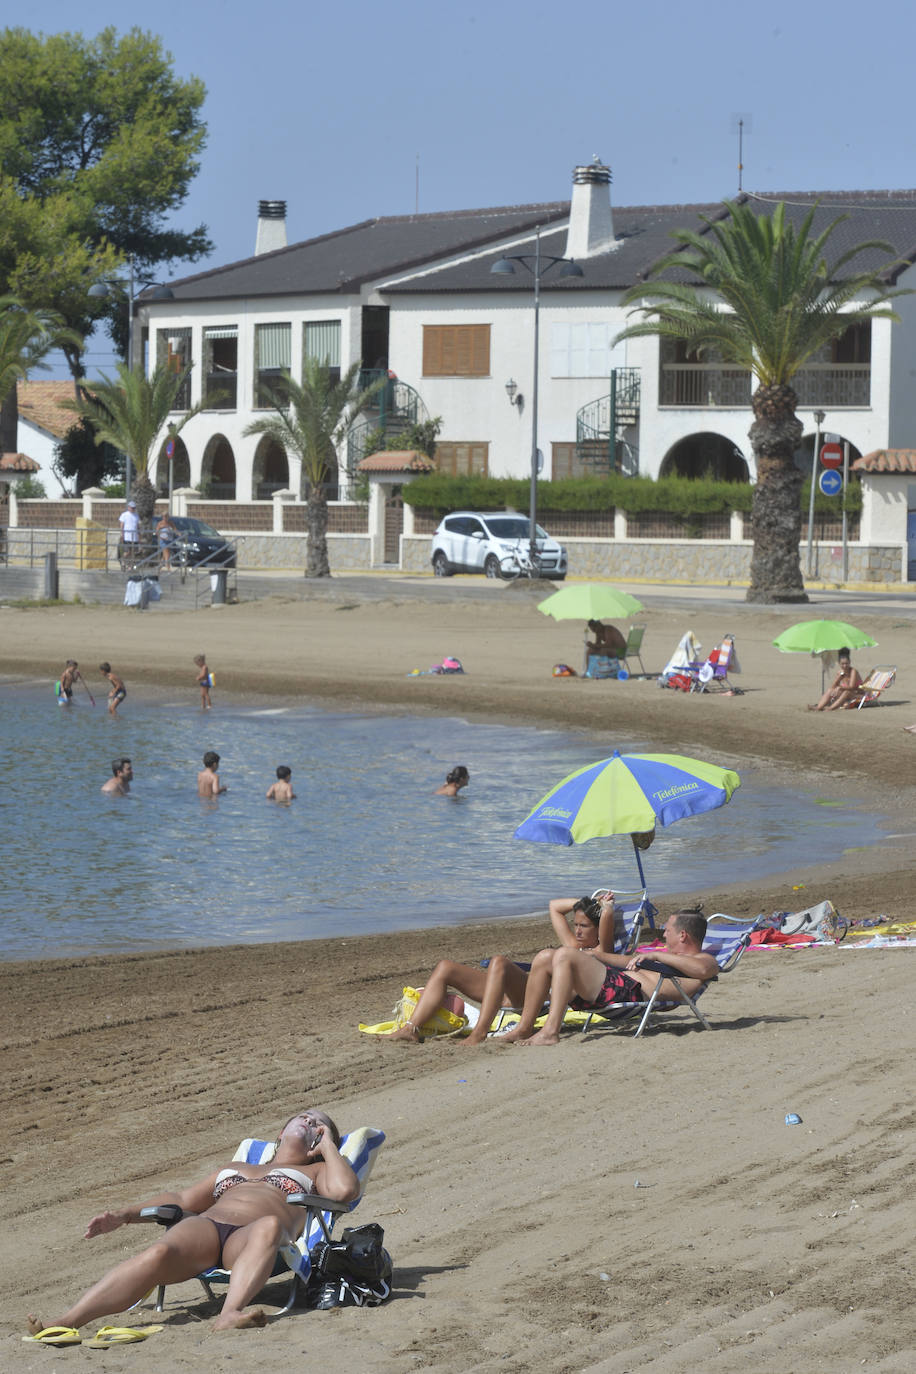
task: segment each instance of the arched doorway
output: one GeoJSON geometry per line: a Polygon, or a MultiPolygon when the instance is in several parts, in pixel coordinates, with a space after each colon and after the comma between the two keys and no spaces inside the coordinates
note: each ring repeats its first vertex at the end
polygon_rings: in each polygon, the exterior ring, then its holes
{"type": "Polygon", "coordinates": [[[203,456],[201,475],[201,492],[207,499],[218,500],[236,500],[236,467],[233,449],[224,435],[213,435],[208,443],[203,456]]]}
{"type": "Polygon", "coordinates": [[[713,432],[703,432],[683,438],[676,442],[663,458],[658,477],[707,478],[718,481],[745,483],[749,482],[749,468],[744,456],[731,440],[713,432]]]}
{"type": "MultiPolygon", "coordinates": [[[[190,463],[187,449],[181,437],[174,436],[174,455],[172,461],[172,489],[191,486],[190,463]]],[[[159,498],[167,497],[169,490],[169,460],[166,454],[167,439],[161,446],[156,464],[154,485],[159,498]]]]}
{"type": "Polygon", "coordinates": [[[288,455],[282,445],[268,436],[262,436],[255,452],[252,473],[252,487],[254,500],[269,500],[277,490],[288,489],[290,480],[288,455]]]}

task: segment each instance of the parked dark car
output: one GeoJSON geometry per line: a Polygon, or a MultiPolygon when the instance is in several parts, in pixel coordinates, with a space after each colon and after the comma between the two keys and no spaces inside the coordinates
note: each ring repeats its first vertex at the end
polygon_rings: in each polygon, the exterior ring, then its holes
{"type": "Polygon", "coordinates": [[[207,566],[232,568],[236,566],[236,549],[225,537],[204,521],[191,517],[172,516],[171,521],[177,532],[171,547],[173,564],[194,566],[205,562],[207,566]]]}

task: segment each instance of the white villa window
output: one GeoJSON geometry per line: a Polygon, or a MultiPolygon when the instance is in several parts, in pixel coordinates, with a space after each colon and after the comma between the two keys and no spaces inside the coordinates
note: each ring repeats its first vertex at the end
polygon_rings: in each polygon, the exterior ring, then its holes
{"type": "Polygon", "coordinates": [[[204,327],[203,336],[204,400],[204,409],[235,410],[237,405],[238,347],[238,325],[204,327]]]}
{"type": "Polygon", "coordinates": [[[554,322],[551,328],[551,376],[557,378],[607,378],[613,366],[623,364],[623,348],[612,351],[612,341],[619,328],[609,323],[589,322],[554,322]]]}
{"type": "Polygon", "coordinates": [[[329,367],[332,380],[337,381],[340,377],[341,347],[341,322],[338,320],[306,322],[303,328],[303,359],[313,359],[329,367]]]}
{"type": "Polygon", "coordinates": [[[254,360],[254,408],[270,408],[276,404],[285,405],[289,398],[284,373],[289,372],[291,365],[291,341],[292,327],[290,323],[270,323],[255,325],[254,360]]]}
{"type": "MultiPolygon", "coordinates": [[[[184,370],[192,361],[192,332],[190,327],[172,328],[157,331],[156,342],[156,365],[165,365],[171,371],[177,374],[184,370]]],[[[191,403],[190,375],[185,380],[175,398],[174,410],[187,410],[191,403]]]]}

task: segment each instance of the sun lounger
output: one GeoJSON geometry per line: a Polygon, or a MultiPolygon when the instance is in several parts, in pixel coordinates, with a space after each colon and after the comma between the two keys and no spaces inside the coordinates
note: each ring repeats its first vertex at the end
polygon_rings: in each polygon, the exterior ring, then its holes
{"type": "Polygon", "coordinates": [[[680,994],[680,1000],[664,1000],[657,996],[662,979],[647,1002],[613,1004],[604,1011],[587,1013],[582,1029],[583,1033],[591,1028],[596,1017],[607,1023],[639,1017],[639,1022],[633,1038],[641,1035],[654,1014],[685,1007],[700,1023],[703,1030],[712,1028],[696,1004],[697,1000],[718,977],[733,970],[751,941],[751,934],[758,924],[759,917],[745,921],[715,913],[710,919],[703,945],[703,952],[714,954],[720,972],[706,983],[691,996],[684,990],[678,974],[664,963],[664,951],[660,951],[659,959],[644,960],[642,967],[660,973],[674,983],[680,994]]]}
{"type": "MultiPolygon", "coordinates": [[[[292,1244],[281,1249],[271,1278],[279,1277],[288,1272],[292,1277],[286,1303],[276,1315],[284,1315],[292,1309],[311,1272],[311,1251],[320,1240],[331,1240],[331,1232],[338,1216],[351,1212],[361,1201],[378,1150],[386,1138],[383,1131],[363,1126],[343,1136],[339,1153],[350,1162],[360,1184],[360,1194],[351,1202],[340,1202],[312,1193],[293,1194],[286,1199],[289,1203],[305,1208],[308,1215],[302,1235],[292,1244]]],[[[249,1138],[242,1141],[233,1158],[234,1162],[261,1164],[269,1162],[274,1157],[276,1142],[249,1138]]],[[[140,1221],[151,1221],[167,1227],[182,1219],[182,1209],[172,1204],[142,1209],[140,1221]]],[[[215,1300],[212,1284],[229,1282],[229,1271],[216,1267],[197,1276],[209,1299],[215,1300]]],[[[158,1287],[155,1311],[163,1312],[165,1285],[158,1287]]]]}
{"type": "Polygon", "coordinates": [[[882,665],[872,668],[858,690],[861,694],[857,701],[849,703],[848,709],[861,709],[865,706],[879,703],[882,694],[895,683],[896,675],[896,666],[882,665]]]}

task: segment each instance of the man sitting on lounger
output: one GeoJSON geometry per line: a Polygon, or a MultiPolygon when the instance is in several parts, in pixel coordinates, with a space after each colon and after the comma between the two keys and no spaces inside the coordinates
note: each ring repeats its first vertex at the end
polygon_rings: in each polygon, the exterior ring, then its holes
{"type": "MultiPolygon", "coordinates": [[[[680,994],[673,983],[658,973],[641,967],[653,954],[620,955],[593,949],[583,950],[567,947],[541,951],[533,961],[528,980],[521,1020],[513,1030],[500,1038],[501,1042],[518,1042],[531,1045],[556,1045],[567,1008],[598,1011],[615,1004],[647,1001],[661,981],[660,998],[680,1001],[680,994]],[[549,994],[550,1004],[547,1019],[542,1029],[533,1035],[535,1023],[549,994]]],[[[683,910],[669,916],[664,927],[665,950],[656,956],[680,975],[684,991],[691,996],[720,971],[714,956],[701,952],[708,922],[698,911],[683,910]]]]}

